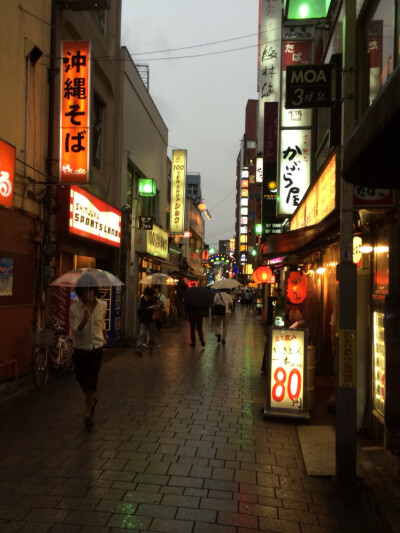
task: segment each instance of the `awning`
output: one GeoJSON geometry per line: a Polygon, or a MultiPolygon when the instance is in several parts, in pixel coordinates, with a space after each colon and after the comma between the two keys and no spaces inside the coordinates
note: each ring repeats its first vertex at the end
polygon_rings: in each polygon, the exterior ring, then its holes
{"type": "Polygon", "coordinates": [[[285,255],[299,254],[316,250],[338,240],[340,227],[339,220],[339,212],[336,210],[318,224],[279,234],[268,236],[262,244],[262,253],[261,260],[269,259],[275,257],[285,255]]]}
{"type": "Polygon", "coordinates": [[[379,188],[400,188],[400,170],[398,164],[398,142],[400,130],[400,65],[395,70],[359,123],[345,147],[343,163],[343,176],[346,181],[354,184],[379,188]]]}

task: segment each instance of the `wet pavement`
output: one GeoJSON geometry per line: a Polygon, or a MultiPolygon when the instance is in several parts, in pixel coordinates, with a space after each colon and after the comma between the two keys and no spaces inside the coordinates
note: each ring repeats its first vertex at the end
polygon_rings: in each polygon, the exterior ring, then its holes
{"type": "Polygon", "coordinates": [[[204,322],[206,348],[190,348],[188,324],[176,324],[162,332],[161,346],[141,357],[134,353],[134,347],[110,351],[115,355],[106,357],[100,377],[96,424],[90,433],[83,428],[81,393],[73,377],[54,378],[41,392],[30,391],[0,405],[0,532],[104,533],[131,530],[182,533],[227,533],[257,531],[297,533],[348,532],[379,533],[389,530],[377,517],[368,498],[363,497],[357,502],[344,503],[336,490],[333,478],[307,477],[295,423],[281,419],[264,420],[262,410],[266,396],[265,375],[260,371],[264,347],[263,330],[254,312],[239,307],[229,326],[229,337],[225,345],[217,344],[211,321],[204,322]]]}

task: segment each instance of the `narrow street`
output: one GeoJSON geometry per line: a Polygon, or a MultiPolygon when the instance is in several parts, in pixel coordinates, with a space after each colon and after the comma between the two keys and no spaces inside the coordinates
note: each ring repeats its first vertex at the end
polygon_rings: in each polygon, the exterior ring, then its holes
{"type": "Polygon", "coordinates": [[[0,410],[1,437],[0,444],[0,531],[5,532],[114,532],[126,530],[197,533],[227,533],[257,531],[297,533],[344,532],[384,532],[371,510],[360,503],[345,505],[339,500],[332,478],[307,477],[303,461],[295,423],[284,420],[264,420],[261,411],[266,395],[265,375],[260,372],[264,345],[263,331],[254,311],[239,307],[231,321],[226,345],[217,345],[211,321],[205,323],[206,348],[190,348],[188,323],[163,330],[161,346],[141,357],[134,353],[134,347],[124,350],[114,357],[106,357],[100,376],[99,397],[94,430],[88,433],[83,427],[81,394],[73,377],[55,378],[40,392],[32,392],[2,406],[0,410]]]}

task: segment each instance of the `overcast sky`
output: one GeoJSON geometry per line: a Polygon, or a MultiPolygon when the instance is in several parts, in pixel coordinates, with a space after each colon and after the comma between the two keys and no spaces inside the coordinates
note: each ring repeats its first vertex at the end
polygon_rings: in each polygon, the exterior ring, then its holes
{"type": "Polygon", "coordinates": [[[171,158],[172,149],[179,148],[188,150],[188,171],[201,173],[202,196],[212,216],[210,221],[206,220],[206,240],[208,244],[216,245],[220,239],[228,239],[234,237],[235,219],[235,196],[236,162],[245,125],[245,111],[247,100],[257,98],[257,62],[258,0],[122,0],[122,45],[126,46],[135,62],[148,64],[150,68],[149,91],[169,131],[168,154],[171,158]]]}

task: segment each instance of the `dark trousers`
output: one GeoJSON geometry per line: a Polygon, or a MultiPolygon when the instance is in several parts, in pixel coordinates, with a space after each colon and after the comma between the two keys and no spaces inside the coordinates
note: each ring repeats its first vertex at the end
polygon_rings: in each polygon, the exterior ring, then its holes
{"type": "Polygon", "coordinates": [[[195,330],[197,329],[198,334],[200,342],[202,339],[203,341],[203,332],[202,327],[203,323],[203,319],[202,315],[197,317],[193,317],[189,318],[190,327],[190,331],[191,341],[195,343],[195,330]]]}

